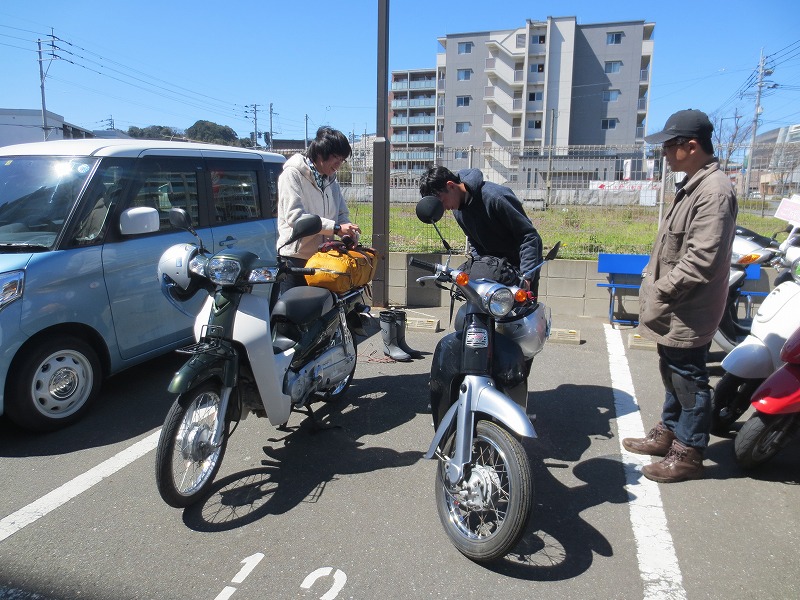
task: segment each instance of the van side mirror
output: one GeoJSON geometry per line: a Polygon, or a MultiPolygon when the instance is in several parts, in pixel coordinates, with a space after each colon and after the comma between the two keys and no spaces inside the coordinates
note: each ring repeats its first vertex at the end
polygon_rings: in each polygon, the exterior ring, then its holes
{"type": "Polygon", "coordinates": [[[155,208],[149,207],[133,207],[125,210],[120,216],[120,232],[124,235],[134,235],[159,231],[160,223],[159,212],[155,208]]]}

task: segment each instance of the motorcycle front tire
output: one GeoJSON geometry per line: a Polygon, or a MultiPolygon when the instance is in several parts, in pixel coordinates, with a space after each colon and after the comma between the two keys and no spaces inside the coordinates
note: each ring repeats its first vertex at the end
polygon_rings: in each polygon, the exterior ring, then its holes
{"type": "Polygon", "coordinates": [[[798,418],[798,414],[770,415],[756,412],[744,424],[735,439],[734,447],[737,464],[742,468],[748,470],[759,466],[775,456],[790,440],[792,436],[788,434],[792,429],[792,422],[798,418]]]}
{"type": "Polygon", "coordinates": [[[158,490],[163,500],[171,507],[184,508],[203,498],[207,493],[221,465],[227,445],[230,428],[230,412],[222,419],[218,419],[222,387],[218,382],[207,381],[180,395],[170,409],[161,432],[156,452],[156,481],[158,490]],[[219,446],[215,447],[210,443],[220,422],[224,428],[219,446]]]}
{"type": "MultiPolygon", "coordinates": [[[[483,508],[470,507],[450,490],[445,478],[443,461],[438,464],[435,485],[435,497],[440,520],[450,540],[461,553],[475,562],[490,562],[501,558],[515,547],[524,533],[530,517],[533,504],[534,489],[529,460],[521,442],[505,430],[492,422],[482,420],[477,423],[473,444],[473,462],[468,465],[469,475],[465,478],[474,484],[473,489],[483,489],[483,508]]],[[[453,433],[444,446],[445,454],[451,455],[455,437],[453,433]]]]}

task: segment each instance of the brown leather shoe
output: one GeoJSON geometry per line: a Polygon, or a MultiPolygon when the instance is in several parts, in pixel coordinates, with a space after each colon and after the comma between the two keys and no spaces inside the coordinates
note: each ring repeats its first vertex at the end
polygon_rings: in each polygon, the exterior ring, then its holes
{"type": "Polygon", "coordinates": [[[652,428],[645,438],[624,438],[622,441],[623,447],[630,452],[640,454],[656,456],[665,456],[669,450],[675,437],[674,433],[666,428],[660,420],[656,426],[652,428]]]}
{"type": "Polygon", "coordinates": [[[704,477],[703,454],[696,448],[684,445],[676,439],[664,459],[660,461],[643,467],[641,472],[649,479],[661,483],[672,483],[692,479],[700,479],[704,477]]]}

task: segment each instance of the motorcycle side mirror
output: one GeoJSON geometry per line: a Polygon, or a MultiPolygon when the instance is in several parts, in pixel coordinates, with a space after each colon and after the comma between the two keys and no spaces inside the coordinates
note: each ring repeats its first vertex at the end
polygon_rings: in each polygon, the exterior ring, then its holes
{"type": "Polygon", "coordinates": [[[432,225],[439,236],[447,252],[451,253],[452,249],[439,230],[436,224],[444,214],[444,207],[441,201],[435,196],[425,196],[416,204],[416,214],[419,220],[424,223],[432,225]]]}
{"type": "Polygon", "coordinates": [[[294,223],[292,229],[292,235],[285,245],[292,243],[302,238],[319,233],[322,229],[322,223],[319,215],[309,214],[302,214],[294,223]]]}
{"type": "Polygon", "coordinates": [[[427,224],[435,224],[440,220],[444,214],[444,206],[437,196],[425,196],[416,204],[416,214],[419,220],[427,224]]]}
{"type": "Polygon", "coordinates": [[[550,250],[544,258],[544,262],[554,260],[557,256],[561,245],[561,241],[558,241],[550,250]]]}
{"type": "Polygon", "coordinates": [[[191,220],[187,212],[181,208],[171,208],[169,212],[169,222],[172,227],[185,230],[192,232],[193,230],[191,223],[191,220]]]}
{"type": "Polygon", "coordinates": [[[187,212],[181,208],[174,207],[169,210],[168,216],[170,225],[175,228],[187,231],[193,235],[198,241],[201,253],[204,253],[206,250],[203,244],[202,240],[193,227],[191,222],[191,218],[187,212]]]}

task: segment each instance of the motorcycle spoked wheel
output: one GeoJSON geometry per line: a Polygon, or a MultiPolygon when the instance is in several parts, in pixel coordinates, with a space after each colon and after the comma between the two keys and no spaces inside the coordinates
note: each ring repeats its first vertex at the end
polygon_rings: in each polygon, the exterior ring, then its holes
{"type": "Polygon", "coordinates": [[[169,505],[176,508],[184,508],[196,502],[206,494],[220,468],[227,445],[230,429],[230,411],[223,421],[224,429],[220,444],[217,448],[210,444],[219,423],[218,415],[221,399],[221,387],[220,383],[206,382],[181,394],[170,409],[161,432],[156,452],[156,481],[158,490],[163,500],[169,505]]]}
{"type": "Polygon", "coordinates": [[[745,423],[735,438],[734,447],[737,464],[742,468],[747,470],[752,469],[766,462],[777,454],[793,438],[792,429],[796,430],[798,423],[794,422],[798,419],[798,414],[780,415],[771,415],[760,413],[754,413],[745,423]]]}
{"type": "MultiPolygon", "coordinates": [[[[351,337],[353,341],[354,357],[353,365],[351,370],[347,377],[333,388],[321,394],[321,400],[325,402],[334,403],[341,399],[349,388],[355,373],[358,357],[358,351],[356,337],[350,332],[351,337]]],[[[335,343],[343,343],[343,334],[341,327],[336,335],[336,339],[335,343]]]]}
{"type": "Polygon", "coordinates": [[[730,432],[733,425],[748,408],[753,394],[763,381],[762,379],[745,379],[726,372],[719,381],[714,389],[711,420],[711,433],[718,436],[725,436],[730,432]]]}
{"type": "MultiPolygon", "coordinates": [[[[446,482],[444,464],[441,460],[436,474],[435,491],[438,515],[450,540],[463,555],[477,562],[488,562],[501,558],[514,548],[522,536],[529,520],[533,503],[534,489],[529,460],[521,443],[505,430],[493,423],[481,420],[477,424],[473,444],[473,461],[468,467],[469,473],[460,489],[451,489],[446,482]],[[469,491],[468,497],[459,497],[459,491],[469,491]]],[[[451,455],[455,440],[453,433],[445,445],[445,454],[451,455]]]]}

